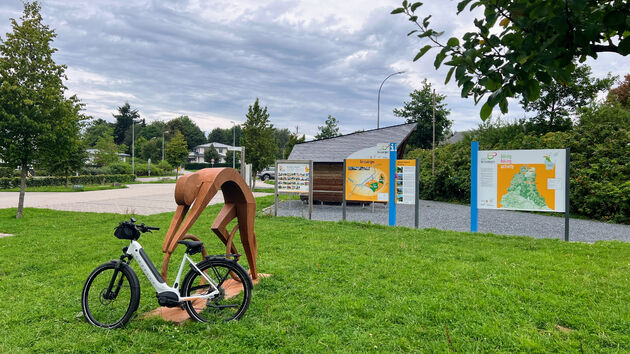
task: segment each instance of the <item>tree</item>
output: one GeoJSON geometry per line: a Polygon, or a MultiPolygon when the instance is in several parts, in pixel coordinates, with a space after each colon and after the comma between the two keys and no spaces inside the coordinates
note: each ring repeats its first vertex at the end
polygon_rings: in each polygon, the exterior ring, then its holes
{"type": "Polygon", "coordinates": [[[291,133],[288,128],[280,129],[274,128],[274,136],[278,146],[277,155],[276,157],[279,159],[284,159],[289,154],[286,154],[286,148],[288,143],[290,139],[291,133]]]}
{"type": "Polygon", "coordinates": [[[154,121],[143,127],[143,129],[138,134],[148,140],[155,138],[159,138],[161,140],[163,131],[167,130],[165,122],[159,121],[154,121]]]}
{"type": "Polygon", "coordinates": [[[119,147],[115,144],[112,136],[107,135],[100,137],[95,146],[97,150],[94,157],[94,164],[101,166],[105,166],[119,161],[119,147]]]}
{"type": "Polygon", "coordinates": [[[591,78],[591,68],[587,65],[581,65],[576,67],[575,71],[571,73],[568,81],[564,84],[553,82],[549,84],[542,83],[540,97],[534,101],[528,101],[522,98],[521,103],[526,111],[534,111],[538,114],[532,119],[535,124],[545,128],[541,133],[545,133],[549,131],[564,131],[570,129],[572,125],[570,115],[576,113],[579,108],[584,107],[592,103],[596,98],[598,93],[609,89],[614,82],[614,78],[610,74],[604,79],[591,78]]]}
{"type": "Polygon", "coordinates": [[[624,81],[620,82],[618,87],[611,89],[608,94],[607,99],[610,102],[618,102],[621,106],[627,108],[625,109],[630,109],[630,73],[624,76],[624,81]]]}
{"type": "Polygon", "coordinates": [[[71,98],[64,101],[58,108],[55,114],[56,118],[52,123],[49,131],[44,134],[50,134],[47,139],[50,143],[43,146],[41,153],[40,164],[53,174],[65,176],[65,183],[66,189],[69,185],[69,177],[71,173],[80,169],[84,164],[87,157],[87,153],[84,142],[81,138],[80,131],[84,121],[88,118],[81,114],[82,106],[76,97],[72,96],[71,98]]]}
{"type": "Polygon", "coordinates": [[[286,159],[289,157],[295,144],[304,142],[305,140],[305,135],[302,135],[302,137],[299,137],[295,134],[291,134],[287,143],[285,147],[284,155],[283,158],[286,159]]]}
{"type": "MultiPolygon", "coordinates": [[[[417,123],[417,127],[410,137],[408,143],[413,147],[426,149],[432,147],[433,135],[433,92],[431,84],[425,79],[420,90],[414,90],[410,95],[411,101],[405,102],[403,108],[393,110],[394,115],[398,117],[405,118],[407,123],[417,123]]],[[[448,119],[450,112],[446,107],[444,101],[446,97],[445,95],[435,94],[435,136],[436,144],[446,139],[451,133],[450,128],[453,122],[448,119]]]]}
{"type": "Polygon", "coordinates": [[[53,143],[50,139],[51,126],[56,119],[59,108],[65,101],[64,92],[65,66],[56,64],[52,57],[56,50],[50,46],[56,36],[55,32],[44,24],[40,11],[40,5],[36,2],[24,2],[24,10],[19,22],[11,18],[12,32],[6,34],[6,39],[0,39],[0,159],[10,166],[21,168],[20,190],[16,218],[22,218],[28,166],[42,157],[41,149],[53,143]]]}
{"type": "Polygon", "coordinates": [[[172,137],[177,130],[182,134],[184,138],[187,143],[187,149],[192,150],[196,146],[200,145],[206,142],[205,134],[203,132],[188,116],[181,116],[166,122],[166,128],[169,132],[169,135],[172,137]]]}
{"type": "Polygon", "coordinates": [[[335,137],[341,135],[339,132],[338,120],[330,115],[329,115],[326,121],[324,126],[318,126],[319,133],[315,137],[316,140],[335,137]]]}
{"type": "Polygon", "coordinates": [[[152,138],[143,144],[139,144],[137,141],[137,145],[139,145],[139,156],[144,160],[151,159],[155,163],[161,160],[162,145],[162,141],[161,137],[157,138],[152,138]]]}
{"type": "MultiPolygon", "coordinates": [[[[144,147],[148,144],[148,140],[145,137],[141,136],[140,137],[136,137],[135,144],[134,142],[133,147],[135,150],[135,156],[133,156],[137,159],[138,157],[142,158],[141,152],[142,153],[144,147]]],[[[129,151],[130,155],[131,153],[131,148],[129,151]]]]}
{"type": "MultiPolygon", "coordinates": [[[[131,126],[129,126],[125,134],[125,137],[122,144],[119,146],[125,145],[129,148],[124,151],[125,152],[131,154],[132,146],[137,145],[139,138],[149,140],[143,137],[141,133],[144,129],[146,125],[145,119],[138,119],[133,121],[131,126]],[[133,143],[133,139],[135,139],[135,143],[133,143]]],[[[137,153],[138,146],[135,146],[136,152],[137,153]]]]}
{"type": "Polygon", "coordinates": [[[452,37],[445,41],[441,40],[442,32],[431,27],[431,16],[420,15],[418,10],[423,3],[404,0],[401,7],[393,10],[392,14],[405,13],[418,28],[408,33],[429,41],[415,56],[414,62],[433,48],[439,49],[433,64],[437,70],[443,63],[450,68],[446,77],[447,83],[454,74],[463,98],[473,96],[475,103],[488,96],[480,111],[481,120],[488,118],[497,103],[502,113],[508,113],[508,97],[522,96],[525,101],[536,101],[540,94],[540,84],[566,83],[575,69],[574,59],[584,62],[588,57],[596,59],[599,53],[610,52],[626,55],[630,54],[630,23],[627,19],[629,10],[627,1],[557,1],[535,0],[460,0],[457,6],[457,15],[467,8],[483,7],[484,11],[482,18],[474,18],[475,30],[464,34],[461,38],[452,37]]]}
{"type": "Polygon", "coordinates": [[[232,128],[225,129],[217,128],[213,129],[208,135],[207,142],[211,143],[213,142],[217,142],[228,145],[233,145],[235,142],[235,146],[239,146],[240,140],[242,133],[240,125],[236,125],[232,128]]]}
{"type": "Polygon", "coordinates": [[[176,131],[173,137],[165,147],[165,158],[167,162],[173,166],[179,166],[185,163],[188,156],[188,150],[186,141],[182,133],[178,131],[176,131]]]}
{"type": "Polygon", "coordinates": [[[214,159],[214,162],[219,163],[220,161],[220,156],[218,152],[214,146],[210,144],[210,147],[206,148],[204,151],[204,161],[209,163],[213,161],[211,160],[214,159]]]}
{"type": "Polygon", "coordinates": [[[127,134],[131,134],[131,130],[130,130],[134,120],[140,119],[140,116],[137,109],[132,109],[129,103],[125,102],[123,106],[118,107],[118,114],[113,115],[116,121],[114,128],[114,142],[119,145],[127,141],[131,142],[131,137],[127,138],[127,134]]]}
{"type": "Polygon", "coordinates": [[[264,168],[272,163],[276,155],[277,147],[274,137],[274,129],[269,120],[269,115],[267,111],[267,107],[261,108],[259,104],[259,100],[257,97],[254,104],[249,106],[246,116],[246,121],[242,127],[241,146],[245,146],[245,152],[246,162],[252,164],[252,174],[255,175],[264,168]]]}
{"type": "Polygon", "coordinates": [[[228,150],[226,153],[225,162],[229,164],[231,164],[233,160],[237,163],[240,164],[241,158],[241,152],[239,151],[228,150]],[[236,152],[236,155],[233,159],[233,156],[236,152]]]}
{"type": "Polygon", "coordinates": [[[114,124],[108,122],[103,119],[99,118],[90,122],[85,129],[84,138],[85,145],[89,148],[94,147],[99,138],[105,135],[113,136],[114,130],[114,124]]]}

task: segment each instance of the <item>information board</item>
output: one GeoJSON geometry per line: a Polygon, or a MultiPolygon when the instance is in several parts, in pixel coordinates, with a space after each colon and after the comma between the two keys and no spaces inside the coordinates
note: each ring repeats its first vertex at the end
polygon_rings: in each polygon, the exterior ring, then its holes
{"type": "Polygon", "coordinates": [[[542,150],[501,150],[479,151],[477,155],[478,163],[477,175],[478,187],[477,208],[490,209],[565,212],[565,205],[566,166],[566,149],[544,149],[542,150]]]}
{"type": "Polygon", "coordinates": [[[416,204],[416,187],[417,183],[416,168],[416,160],[396,160],[396,172],[395,176],[396,182],[396,203],[401,204],[416,204]]]}
{"type": "Polygon", "coordinates": [[[283,193],[309,193],[310,179],[310,163],[278,162],[277,167],[277,174],[276,179],[277,191],[283,193]]]}
{"type": "Polygon", "coordinates": [[[346,159],[345,199],[356,201],[374,201],[387,202],[389,199],[389,179],[390,167],[389,169],[390,159],[346,159]]]}

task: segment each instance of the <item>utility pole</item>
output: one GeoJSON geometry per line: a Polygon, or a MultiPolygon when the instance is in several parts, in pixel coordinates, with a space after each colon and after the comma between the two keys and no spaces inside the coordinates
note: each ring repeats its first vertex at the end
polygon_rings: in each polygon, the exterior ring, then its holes
{"type": "Polygon", "coordinates": [[[132,174],[135,175],[135,119],[132,119],[132,174]]]}
{"type": "MultiPolygon", "coordinates": [[[[230,121],[233,123],[233,149],[235,146],[235,123],[234,121],[230,121]]],[[[236,150],[232,150],[233,160],[233,170],[235,167],[235,160],[236,150]]]]}
{"type": "Polygon", "coordinates": [[[433,118],[433,132],[432,151],[432,175],[434,175],[435,157],[435,111],[436,99],[435,88],[433,91],[433,104],[432,108],[433,118]]]}

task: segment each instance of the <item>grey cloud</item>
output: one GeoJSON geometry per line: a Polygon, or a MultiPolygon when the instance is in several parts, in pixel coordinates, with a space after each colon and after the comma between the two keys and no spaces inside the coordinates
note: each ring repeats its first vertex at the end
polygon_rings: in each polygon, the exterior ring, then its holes
{"type": "MultiPolygon", "coordinates": [[[[186,12],[188,1],[127,1],[75,2],[48,0],[43,3],[44,19],[59,33],[54,45],[58,48],[57,61],[77,70],[102,76],[106,80],[73,80],[69,86],[80,98],[84,92],[88,113],[111,120],[111,113],[128,98],[133,107],[141,107],[141,114],[149,119],[163,116],[165,112],[204,112],[208,113],[190,116],[206,129],[225,122],[211,117],[221,117],[243,121],[248,106],[258,97],[268,106],[274,126],[292,128],[299,124],[301,132],[314,135],[329,113],[338,118],[344,133],[376,127],[377,89],[396,62],[410,62],[420,45],[417,40],[405,36],[412,25],[401,16],[393,16],[388,13],[399,3],[373,10],[365,20],[363,28],[353,32],[332,30],[340,20],[333,16],[306,24],[290,25],[277,19],[295,5],[290,1],[259,4],[254,13],[247,13],[232,21],[186,12]],[[351,61],[344,59],[364,52],[368,54],[351,61]]],[[[392,113],[393,108],[401,106],[411,90],[409,83],[394,76],[384,85],[381,97],[381,125],[402,123],[392,113]]],[[[447,100],[457,128],[471,128],[478,122],[478,108],[469,100],[460,99],[456,85],[437,87],[452,93],[447,100]]],[[[457,17],[441,3],[428,5],[427,11],[435,13],[435,19],[449,32],[462,27],[463,20],[457,17]]],[[[22,6],[19,0],[0,3],[0,30],[9,31],[7,17],[19,15],[22,6]]],[[[433,70],[432,60],[422,60],[408,66],[439,83],[443,82],[444,73],[433,70]]]]}

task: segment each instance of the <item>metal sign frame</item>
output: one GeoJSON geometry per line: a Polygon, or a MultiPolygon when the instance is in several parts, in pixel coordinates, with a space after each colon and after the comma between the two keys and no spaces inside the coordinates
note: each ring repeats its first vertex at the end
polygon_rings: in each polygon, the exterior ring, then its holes
{"type": "Polygon", "coordinates": [[[308,200],[309,204],[308,215],[309,220],[313,219],[312,218],[313,204],[313,160],[275,160],[274,195],[274,216],[278,216],[278,195],[283,194],[291,195],[296,194],[301,195],[305,193],[299,192],[289,192],[285,191],[281,192],[278,191],[278,164],[308,164],[309,168],[309,183],[308,200]]]}
{"type": "MultiPolygon", "coordinates": [[[[471,141],[471,190],[470,209],[471,213],[470,226],[470,233],[478,232],[478,221],[479,217],[478,212],[479,209],[478,204],[479,195],[478,194],[478,172],[479,166],[478,162],[479,146],[479,142],[475,141],[471,141]]],[[[564,178],[565,196],[564,200],[565,204],[564,217],[565,221],[564,226],[564,240],[569,242],[569,223],[570,219],[569,215],[570,207],[570,195],[569,191],[570,183],[570,147],[565,149],[565,174],[564,178]]],[[[522,212],[527,212],[527,210],[522,210],[522,212]]]]}

